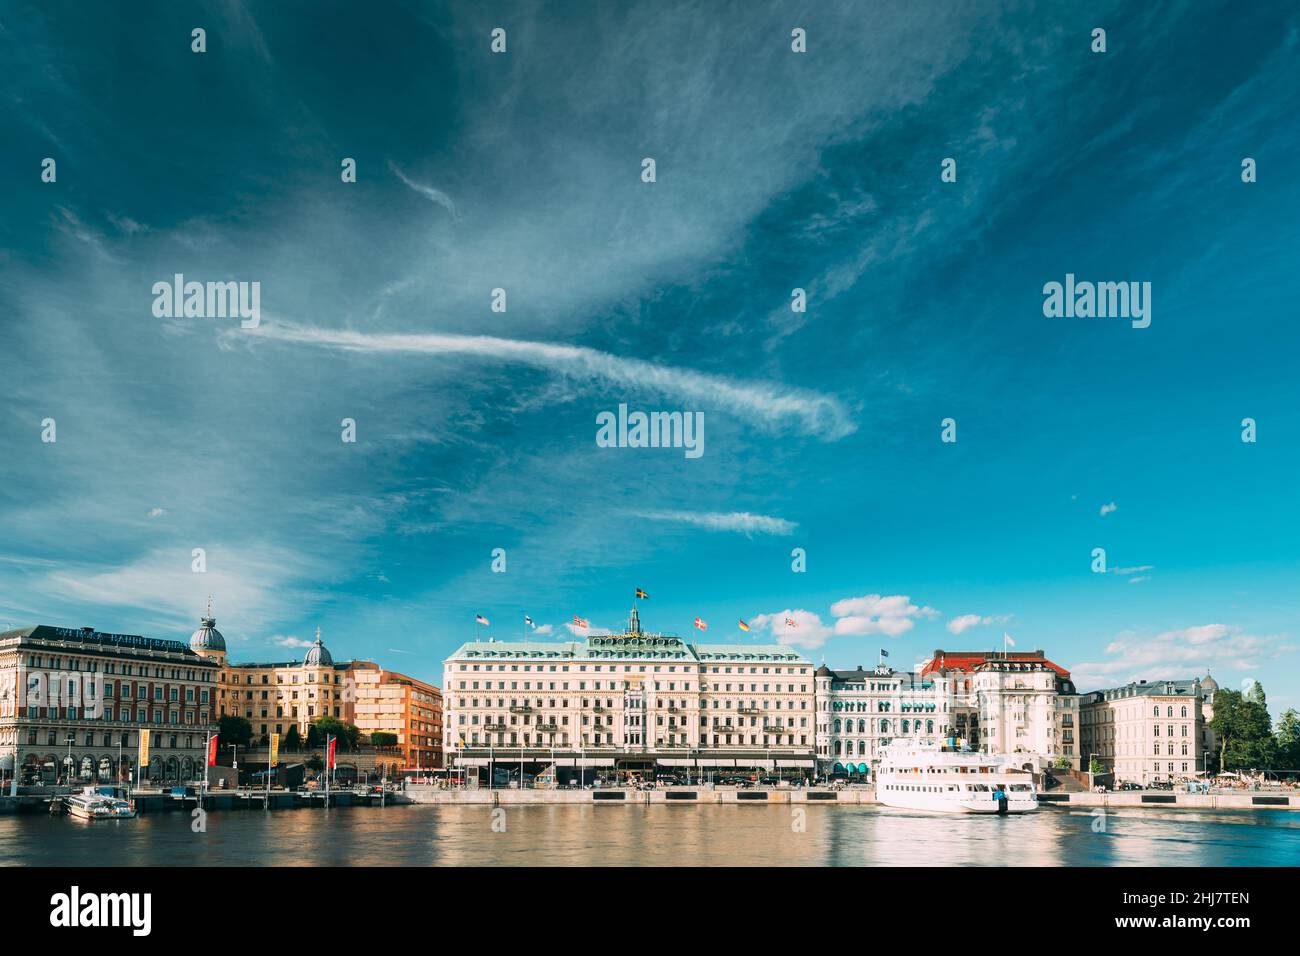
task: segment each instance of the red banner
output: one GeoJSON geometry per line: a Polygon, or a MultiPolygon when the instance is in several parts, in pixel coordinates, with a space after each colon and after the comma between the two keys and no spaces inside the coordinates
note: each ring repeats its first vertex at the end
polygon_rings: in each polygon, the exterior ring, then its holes
{"type": "Polygon", "coordinates": [[[335,756],[336,752],[337,738],[334,738],[329,741],[328,747],[327,766],[330,769],[335,769],[336,765],[336,761],[335,756]]]}
{"type": "Polygon", "coordinates": [[[207,762],[207,766],[215,766],[219,739],[218,735],[214,735],[210,737],[208,745],[207,762]]]}

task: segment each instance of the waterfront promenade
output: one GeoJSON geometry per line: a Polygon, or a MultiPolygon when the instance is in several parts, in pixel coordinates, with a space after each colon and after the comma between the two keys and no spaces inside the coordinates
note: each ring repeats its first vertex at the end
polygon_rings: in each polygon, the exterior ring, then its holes
{"type": "MultiPolygon", "coordinates": [[[[409,784],[405,789],[392,791],[382,798],[378,793],[337,790],[329,794],[329,807],[390,806],[413,804],[440,806],[509,806],[758,805],[815,804],[825,806],[879,806],[873,788],[790,788],[678,787],[646,789],[615,787],[592,789],[455,789],[409,784]]],[[[1300,810],[1300,795],[1292,791],[1247,791],[1201,794],[1161,791],[1133,791],[1125,792],[1059,792],[1039,794],[1040,810],[1119,809],[1164,809],[1206,811],[1275,811],[1300,810]]],[[[322,791],[246,790],[208,792],[201,801],[207,811],[325,809],[326,797],[322,791]]],[[[197,794],[178,796],[163,792],[133,792],[132,796],[140,814],[193,810],[200,804],[197,794]]],[[[49,796],[0,797],[0,814],[48,812],[49,796]]]]}
{"type": "MultiPolygon", "coordinates": [[[[877,805],[873,788],[866,787],[837,790],[824,788],[756,789],[681,787],[647,789],[621,788],[595,789],[451,789],[414,785],[407,787],[401,796],[413,803],[441,805],[614,805],[687,803],[704,804],[768,804],[877,805]]],[[[1300,795],[1293,792],[1244,792],[1197,794],[1160,791],[1040,793],[1040,808],[1143,808],[1211,810],[1300,810],[1300,795]]]]}

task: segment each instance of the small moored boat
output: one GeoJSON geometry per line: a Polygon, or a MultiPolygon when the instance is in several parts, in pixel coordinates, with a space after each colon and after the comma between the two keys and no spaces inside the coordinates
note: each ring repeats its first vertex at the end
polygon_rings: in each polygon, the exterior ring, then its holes
{"type": "Polygon", "coordinates": [[[69,816],[88,820],[111,819],[127,819],[135,817],[136,813],[133,802],[102,794],[89,792],[67,797],[64,802],[69,816]]]}

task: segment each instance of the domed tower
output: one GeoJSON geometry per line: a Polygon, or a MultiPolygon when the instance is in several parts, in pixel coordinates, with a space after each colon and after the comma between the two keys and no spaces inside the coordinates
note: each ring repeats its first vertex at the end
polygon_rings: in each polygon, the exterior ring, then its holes
{"type": "Polygon", "coordinates": [[[320,632],[319,626],[316,630],[316,640],[305,656],[302,667],[332,667],[333,663],[332,656],[322,642],[320,632]]]}
{"type": "Polygon", "coordinates": [[[835,675],[823,662],[814,673],[815,707],[815,733],[816,759],[819,776],[828,774],[833,764],[832,750],[831,717],[832,683],[835,675]]]}
{"type": "Polygon", "coordinates": [[[212,611],[212,600],[209,596],[206,616],[202,617],[200,626],[192,635],[189,642],[189,646],[196,654],[207,659],[212,660],[224,666],[226,662],[227,650],[223,635],[216,629],[214,617],[212,611]]]}

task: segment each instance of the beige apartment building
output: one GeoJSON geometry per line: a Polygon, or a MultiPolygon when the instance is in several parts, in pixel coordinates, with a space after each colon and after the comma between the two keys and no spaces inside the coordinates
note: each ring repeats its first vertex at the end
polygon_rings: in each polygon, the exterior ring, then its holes
{"type": "Polygon", "coordinates": [[[593,635],[582,641],[472,641],[461,646],[445,661],[443,738],[449,765],[465,769],[470,780],[553,772],[561,782],[592,767],[648,775],[665,768],[717,771],[728,769],[772,770],[811,776],[815,765],[815,689],[811,663],[787,645],[694,644],[675,636],[643,631],[635,607],[623,634],[593,635]]]}
{"type": "Polygon", "coordinates": [[[1207,754],[1212,754],[1218,745],[1208,725],[1213,718],[1213,697],[1219,686],[1208,674],[1204,679],[1161,681],[1136,681],[1123,686],[1084,695],[1081,715],[1082,749],[1085,770],[1094,755],[1106,773],[1113,773],[1116,782],[1142,784],[1174,782],[1204,773],[1207,754]]]}
{"type": "Polygon", "coordinates": [[[386,670],[371,662],[357,662],[352,672],[355,683],[354,723],[365,736],[380,732],[393,733],[397,739],[391,769],[434,768],[443,766],[442,741],[442,693],[437,687],[400,673],[386,670]]]}
{"type": "Polygon", "coordinates": [[[210,609],[190,639],[190,650],[219,667],[216,691],[217,714],[240,716],[250,721],[255,739],[274,733],[287,734],[293,726],[304,740],[311,723],[323,716],[331,716],[355,724],[354,699],[354,661],[336,662],[322,642],[318,627],[315,641],[301,661],[240,663],[228,663],[226,645],[210,609]]]}

